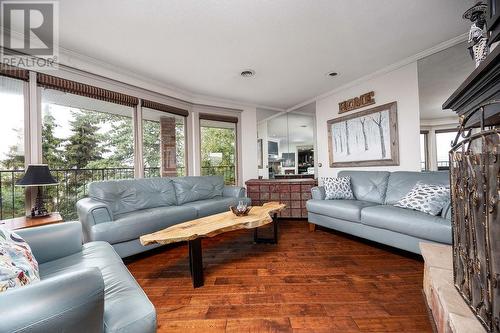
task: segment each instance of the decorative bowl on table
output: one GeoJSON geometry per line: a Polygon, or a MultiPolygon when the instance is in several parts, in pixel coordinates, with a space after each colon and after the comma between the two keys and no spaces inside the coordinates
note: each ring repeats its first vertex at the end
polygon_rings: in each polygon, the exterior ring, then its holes
{"type": "Polygon", "coordinates": [[[240,201],[238,205],[236,207],[232,206],[231,205],[230,209],[236,216],[247,216],[250,211],[252,207],[250,206],[249,206],[242,201],[240,201]]]}

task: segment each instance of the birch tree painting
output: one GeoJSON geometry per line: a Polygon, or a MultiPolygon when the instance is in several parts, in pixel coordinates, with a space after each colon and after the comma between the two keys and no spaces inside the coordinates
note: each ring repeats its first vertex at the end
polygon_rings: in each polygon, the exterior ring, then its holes
{"type": "Polygon", "coordinates": [[[382,106],[350,115],[330,120],[328,123],[330,156],[330,164],[333,166],[345,166],[394,165],[398,162],[397,128],[396,103],[394,102],[382,106]]]}

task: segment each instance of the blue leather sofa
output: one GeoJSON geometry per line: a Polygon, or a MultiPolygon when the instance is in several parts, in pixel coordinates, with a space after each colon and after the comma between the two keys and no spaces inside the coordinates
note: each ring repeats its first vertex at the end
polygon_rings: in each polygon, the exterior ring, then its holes
{"type": "Polygon", "coordinates": [[[449,185],[449,174],[445,172],[397,172],[375,171],[340,171],[338,177],[351,176],[351,187],[356,200],[325,200],[325,193],[324,188],[320,186],[312,189],[312,199],[307,202],[308,218],[310,223],[326,227],[384,244],[416,253],[420,253],[419,242],[430,242],[450,244],[452,240],[451,229],[451,209],[449,203],[443,210],[440,216],[434,216],[421,212],[392,206],[410,191],[418,181],[431,184],[440,184],[449,185]]]}
{"type": "Polygon", "coordinates": [[[105,242],[92,242],[82,245],[82,228],[80,222],[66,222],[57,224],[25,229],[16,231],[30,246],[39,266],[41,281],[32,284],[0,293],[0,332],[68,332],[147,333],[156,332],[156,310],[111,246],[105,242]]]}
{"type": "Polygon", "coordinates": [[[222,177],[212,176],[193,177],[151,178],[97,182],[89,184],[88,198],[81,199],[77,203],[77,210],[79,219],[83,226],[85,242],[94,241],[105,241],[111,244],[122,258],[154,248],[160,245],[142,246],[139,241],[139,236],[158,231],[173,225],[201,217],[227,211],[231,205],[237,205],[240,200],[250,204],[250,199],[246,197],[244,188],[235,186],[225,186],[222,177]]]}

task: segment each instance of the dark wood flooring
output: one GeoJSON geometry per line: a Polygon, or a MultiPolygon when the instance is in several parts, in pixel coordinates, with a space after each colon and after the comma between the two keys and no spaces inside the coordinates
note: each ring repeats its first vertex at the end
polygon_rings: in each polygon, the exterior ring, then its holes
{"type": "Polygon", "coordinates": [[[419,257],[324,229],[309,233],[306,221],[280,221],[280,237],[278,245],[252,244],[252,230],[235,231],[203,240],[203,248],[205,275],[205,285],[197,289],[192,288],[189,270],[186,244],[163,247],[127,260],[128,267],[157,309],[159,332],[373,332],[432,332],[422,293],[423,263],[419,257]]]}

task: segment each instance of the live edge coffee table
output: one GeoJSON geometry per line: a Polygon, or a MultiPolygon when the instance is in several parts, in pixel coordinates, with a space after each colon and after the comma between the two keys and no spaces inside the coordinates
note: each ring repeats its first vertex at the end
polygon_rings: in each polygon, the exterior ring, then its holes
{"type": "Polygon", "coordinates": [[[141,236],[140,241],[142,245],[159,244],[164,245],[188,240],[189,258],[191,275],[194,289],[203,285],[203,270],[202,255],[201,238],[208,237],[212,237],[227,232],[240,229],[254,229],[254,242],[259,243],[266,243],[277,244],[278,238],[277,213],[286,207],[278,202],[272,202],[259,206],[253,206],[248,215],[239,217],[235,215],[230,211],[201,218],[176,225],[157,232],[141,236]],[[273,238],[259,238],[257,228],[273,222],[273,238]]]}

